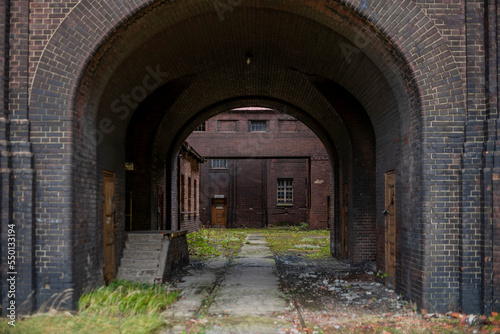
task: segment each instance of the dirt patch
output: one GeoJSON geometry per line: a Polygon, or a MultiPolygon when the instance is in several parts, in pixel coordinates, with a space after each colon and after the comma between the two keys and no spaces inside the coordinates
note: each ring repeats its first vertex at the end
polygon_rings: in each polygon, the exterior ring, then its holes
{"type": "Polygon", "coordinates": [[[482,324],[476,321],[467,323],[465,315],[455,314],[423,314],[418,311],[415,304],[406,300],[392,289],[384,285],[374,272],[333,259],[325,260],[305,260],[301,257],[292,255],[276,256],[277,269],[281,282],[281,288],[290,302],[290,310],[294,309],[299,312],[282,315],[284,319],[297,324],[297,328],[290,329],[289,333],[428,333],[500,333],[494,322],[489,319],[482,324]]]}
{"type": "Polygon", "coordinates": [[[299,306],[309,311],[343,312],[355,309],[357,315],[361,309],[366,314],[372,314],[400,312],[406,311],[405,306],[410,305],[392,290],[386,287],[381,283],[376,281],[376,275],[372,272],[367,274],[361,267],[351,266],[347,263],[332,259],[328,261],[319,261],[309,260],[305,262],[300,257],[287,256],[276,258],[277,268],[282,285],[283,292],[291,299],[295,299],[299,306]]]}

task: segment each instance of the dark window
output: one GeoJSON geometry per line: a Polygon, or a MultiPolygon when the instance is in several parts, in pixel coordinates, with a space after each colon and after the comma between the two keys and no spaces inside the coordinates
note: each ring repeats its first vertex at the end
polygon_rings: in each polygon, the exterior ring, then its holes
{"type": "Polygon", "coordinates": [[[183,175],[181,175],[180,194],[179,203],[180,211],[183,212],[184,212],[184,206],[185,182],[185,176],[183,175]]]}
{"type": "Polygon", "coordinates": [[[282,204],[291,205],[293,204],[293,179],[289,178],[279,178],[277,181],[277,201],[278,205],[282,204]]]}
{"type": "Polygon", "coordinates": [[[223,169],[227,168],[227,160],[225,159],[211,159],[211,168],[218,168],[223,169]]]}
{"type": "Polygon", "coordinates": [[[250,131],[253,132],[265,132],[267,129],[267,121],[263,120],[254,120],[250,121],[250,131]]]}
{"type": "Polygon", "coordinates": [[[204,122],[198,126],[194,131],[197,132],[202,132],[206,131],[206,122],[204,122]]]}
{"type": "Polygon", "coordinates": [[[194,194],[194,210],[196,213],[198,209],[197,204],[198,206],[198,194],[197,185],[197,181],[195,178],[194,183],[194,190],[193,188],[194,194]]]}
{"type": "Polygon", "coordinates": [[[192,178],[190,177],[188,177],[188,212],[190,213],[192,210],[192,178]]]}

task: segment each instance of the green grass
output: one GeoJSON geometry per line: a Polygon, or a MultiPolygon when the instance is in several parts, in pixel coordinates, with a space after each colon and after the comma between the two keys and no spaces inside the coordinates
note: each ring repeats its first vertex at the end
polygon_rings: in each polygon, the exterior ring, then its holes
{"type": "Polygon", "coordinates": [[[229,257],[237,253],[241,247],[246,236],[246,232],[242,230],[226,229],[216,228],[218,229],[202,229],[198,232],[192,232],[187,235],[188,247],[190,256],[194,258],[205,259],[219,257],[229,257]]]}
{"type": "Polygon", "coordinates": [[[247,233],[254,232],[259,232],[264,234],[273,253],[280,256],[290,254],[301,256],[310,259],[321,259],[330,257],[330,232],[327,230],[305,230],[301,227],[291,226],[293,227],[281,227],[262,229],[202,229],[198,232],[188,234],[187,238],[190,257],[202,259],[221,257],[230,257],[238,252],[244,241],[247,233]]]}
{"type": "Polygon", "coordinates": [[[165,325],[164,318],[160,315],[138,315],[131,317],[125,317],[97,315],[80,315],[72,316],[60,314],[51,315],[49,314],[39,314],[16,322],[16,327],[9,326],[5,320],[0,321],[0,333],[24,334],[28,333],[33,334],[57,334],[61,333],[82,334],[97,334],[128,333],[135,334],[158,333],[165,325]]]}
{"type": "Polygon", "coordinates": [[[282,228],[261,230],[266,236],[267,241],[273,253],[279,256],[288,255],[293,255],[302,256],[309,259],[321,259],[331,257],[330,250],[330,231],[326,230],[318,230],[304,231],[293,227],[291,228],[282,228]]]}
{"type": "Polygon", "coordinates": [[[132,316],[142,314],[151,314],[149,315],[160,314],[169,305],[176,301],[179,293],[177,291],[170,292],[167,285],[157,285],[137,283],[121,280],[116,280],[108,286],[100,288],[88,294],[84,295],[80,298],[78,307],[81,314],[90,315],[115,315],[132,316]]]}
{"type": "Polygon", "coordinates": [[[106,287],[102,287],[82,296],[79,301],[79,312],[75,315],[68,312],[52,312],[39,314],[16,321],[16,327],[9,326],[7,321],[0,321],[0,334],[7,333],[32,333],[36,334],[81,333],[132,333],[137,334],[158,332],[165,327],[164,318],[161,314],[166,308],[178,299],[179,292],[169,290],[167,285],[157,285],[143,284],[120,280],[116,280],[106,287]]]}

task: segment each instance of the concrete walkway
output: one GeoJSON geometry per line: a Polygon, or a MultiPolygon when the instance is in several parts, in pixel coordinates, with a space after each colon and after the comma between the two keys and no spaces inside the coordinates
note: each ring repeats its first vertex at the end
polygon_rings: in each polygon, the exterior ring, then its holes
{"type": "Polygon", "coordinates": [[[263,235],[259,233],[249,233],[245,242],[237,257],[226,261],[219,261],[209,262],[203,267],[191,269],[178,286],[182,289],[181,299],[168,310],[165,314],[169,328],[162,333],[178,333],[194,331],[203,327],[206,333],[281,333],[281,328],[290,324],[282,320],[277,319],[276,313],[285,312],[287,306],[285,298],[279,289],[279,280],[277,276],[275,261],[263,235]]]}

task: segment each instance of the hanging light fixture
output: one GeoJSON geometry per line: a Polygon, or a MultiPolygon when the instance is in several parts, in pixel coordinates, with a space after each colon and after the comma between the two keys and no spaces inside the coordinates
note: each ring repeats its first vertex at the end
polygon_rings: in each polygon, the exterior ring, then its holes
{"type": "Polygon", "coordinates": [[[247,66],[248,65],[251,63],[251,58],[252,60],[253,55],[251,51],[247,51],[245,55],[246,59],[247,66]]]}

